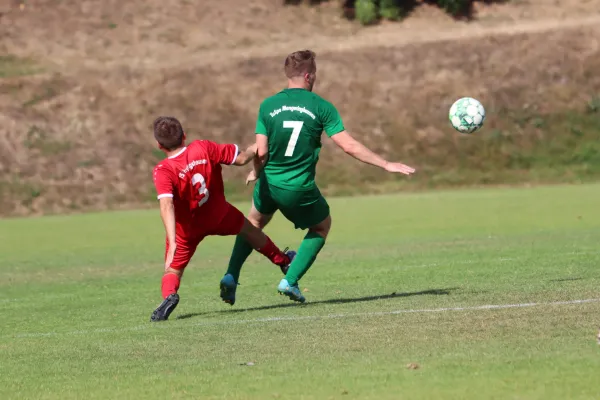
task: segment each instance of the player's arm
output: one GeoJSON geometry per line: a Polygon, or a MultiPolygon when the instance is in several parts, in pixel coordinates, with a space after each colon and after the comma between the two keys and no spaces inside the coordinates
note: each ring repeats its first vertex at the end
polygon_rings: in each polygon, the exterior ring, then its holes
{"type": "Polygon", "coordinates": [[[261,103],[258,114],[255,131],[256,137],[257,154],[253,164],[253,172],[256,179],[259,176],[267,161],[268,155],[268,146],[269,148],[267,129],[267,125],[263,108],[263,106],[261,103]]]}
{"type": "Polygon", "coordinates": [[[159,199],[160,207],[160,213],[163,224],[165,229],[168,242],[170,247],[174,247],[176,243],[175,237],[176,231],[175,217],[174,206],[172,197],[164,197],[159,199]]]}
{"type": "Polygon", "coordinates": [[[165,271],[168,271],[174,259],[177,246],[176,245],[176,229],[174,205],[172,197],[163,197],[159,199],[160,205],[160,214],[165,228],[168,244],[168,249],[165,261],[165,271]]]}
{"type": "Polygon", "coordinates": [[[391,163],[369,149],[357,140],[352,137],[344,128],[341,118],[336,108],[330,102],[324,101],[321,105],[319,112],[323,122],[323,126],[327,136],[331,137],[335,144],[348,154],[360,161],[384,169],[389,172],[398,172],[408,175],[416,171],[408,166],[401,163],[391,163]]]}
{"type": "Polygon", "coordinates": [[[268,154],[268,140],[267,135],[257,134],[257,143],[255,144],[257,153],[253,160],[253,168],[248,175],[246,179],[246,185],[250,184],[249,183],[257,181],[267,160],[268,154]]]}
{"type": "Polygon", "coordinates": [[[352,137],[348,132],[344,130],[332,136],[331,137],[335,144],[348,154],[360,161],[384,169],[389,172],[398,172],[408,175],[414,173],[415,169],[401,163],[391,163],[369,149],[357,140],[352,137]]]}
{"type": "Polygon", "coordinates": [[[254,144],[250,146],[244,151],[238,151],[237,157],[236,158],[232,165],[241,166],[247,165],[249,162],[255,159],[257,152],[257,146],[258,145],[254,144]]]}
{"type": "Polygon", "coordinates": [[[204,141],[204,145],[209,153],[209,157],[212,163],[219,164],[241,166],[246,165],[256,157],[256,145],[254,144],[250,146],[245,150],[241,151],[237,145],[233,144],[221,144],[210,141],[204,141]]]}
{"type": "Polygon", "coordinates": [[[365,146],[351,136],[346,130],[338,133],[331,138],[337,146],[341,148],[344,152],[361,161],[378,167],[384,169],[387,163],[385,159],[370,150],[365,146]]]}
{"type": "Polygon", "coordinates": [[[259,176],[267,161],[268,157],[268,138],[266,135],[258,134],[256,136],[257,155],[254,161],[254,171],[258,177],[259,176]]]}
{"type": "Polygon", "coordinates": [[[157,197],[159,201],[160,213],[167,237],[168,247],[168,251],[165,263],[165,270],[167,270],[173,260],[176,249],[176,225],[174,205],[173,201],[174,191],[174,180],[173,173],[164,165],[160,165],[155,168],[153,175],[154,183],[157,193],[157,197]]]}

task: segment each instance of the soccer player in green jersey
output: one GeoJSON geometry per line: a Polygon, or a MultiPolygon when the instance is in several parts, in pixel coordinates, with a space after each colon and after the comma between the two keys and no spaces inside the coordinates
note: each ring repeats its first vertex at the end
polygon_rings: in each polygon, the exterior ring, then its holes
{"type": "MultiPolygon", "coordinates": [[[[338,111],[331,103],[312,92],[316,79],[315,53],[309,50],[293,52],[286,58],[284,70],[288,80],[288,88],[264,100],[260,106],[255,132],[258,151],[253,170],[247,178],[247,183],[256,181],[253,197],[253,203],[247,219],[256,227],[263,229],[278,209],[297,228],[308,231],[278,288],[279,293],[299,302],[306,301],[297,284],[314,262],[324,245],[332,223],[328,203],[321,194],[315,182],[316,167],[321,147],[321,136],[323,132],[348,154],[362,162],[376,166],[392,173],[411,174],[416,170],[401,163],[391,163],[369,150],[346,131],[338,111]]],[[[235,243],[227,272],[220,284],[222,300],[230,304],[235,303],[235,294],[242,265],[254,249],[239,235],[235,243]]]]}

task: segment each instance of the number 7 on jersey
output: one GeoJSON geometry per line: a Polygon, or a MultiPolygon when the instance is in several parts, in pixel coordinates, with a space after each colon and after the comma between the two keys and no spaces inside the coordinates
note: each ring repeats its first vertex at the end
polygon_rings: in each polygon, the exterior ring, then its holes
{"type": "Polygon", "coordinates": [[[285,128],[292,129],[292,133],[286,149],[285,156],[290,157],[292,156],[297,143],[298,138],[300,133],[303,126],[303,121],[283,121],[283,127],[285,128]]]}

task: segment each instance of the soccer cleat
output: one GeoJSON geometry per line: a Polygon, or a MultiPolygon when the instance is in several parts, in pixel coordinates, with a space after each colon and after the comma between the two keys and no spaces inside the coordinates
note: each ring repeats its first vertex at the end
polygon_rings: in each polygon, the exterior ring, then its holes
{"type": "Polygon", "coordinates": [[[284,252],[287,257],[288,255],[289,261],[290,259],[289,263],[283,266],[280,266],[280,268],[283,274],[286,275],[289,268],[293,260],[297,254],[297,252],[292,250],[288,250],[288,248],[285,248],[283,252],[284,252]]]}
{"type": "Polygon", "coordinates": [[[282,279],[278,286],[278,292],[282,295],[286,295],[292,300],[298,302],[303,303],[305,302],[305,298],[302,294],[298,286],[298,284],[291,286],[286,279],[282,279]]]}
{"type": "Polygon", "coordinates": [[[234,277],[230,274],[226,274],[222,279],[220,283],[220,296],[224,302],[229,304],[233,306],[235,303],[235,296],[238,283],[235,281],[234,277]]]}
{"type": "Polygon", "coordinates": [[[168,296],[158,307],[152,314],[151,321],[166,321],[174,310],[178,304],[179,300],[179,296],[176,292],[168,296]]]}

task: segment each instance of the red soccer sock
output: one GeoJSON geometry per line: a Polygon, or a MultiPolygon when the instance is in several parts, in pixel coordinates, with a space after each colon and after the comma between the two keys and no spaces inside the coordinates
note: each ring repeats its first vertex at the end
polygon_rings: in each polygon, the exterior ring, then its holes
{"type": "Polygon", "coordinates": [[[280,266],[284,266],[289,264],[289,260],[288,256],[283,253],[271,240],[268,236],[267,241],[265,245],[260,249],[256,250],[266,257],[274,264],[280,266]]]}
{"type": "Polygon", "coordinates": [[[162,292],[163,299],[166,299],[170,294],[177,293],[180,285],[180,277],[172,273],[168,273],[163,276],[161,288],[162,292]]]}

